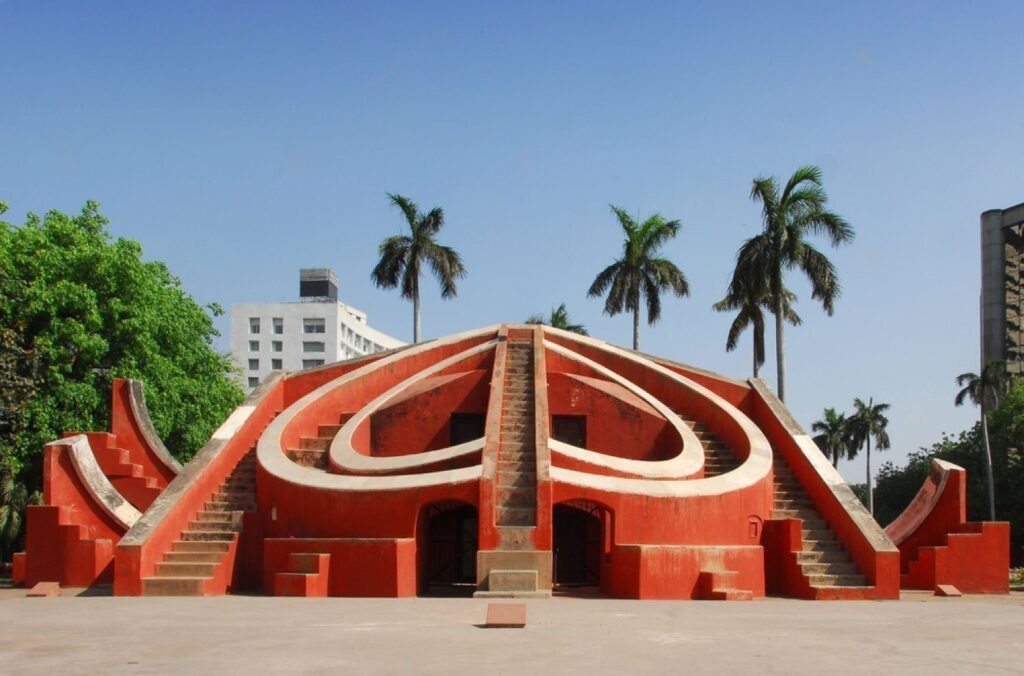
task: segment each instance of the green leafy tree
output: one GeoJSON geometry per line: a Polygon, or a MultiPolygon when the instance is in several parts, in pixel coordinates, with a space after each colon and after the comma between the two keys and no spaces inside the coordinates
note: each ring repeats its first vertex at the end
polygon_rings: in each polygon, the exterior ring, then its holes
{"type": "Polygon", "coordinates": [[[7,368],[0,357],[0,379],[26,379],[28,389],[4,404],[9,459],[30,490],[39,485],[41,448],[67,430],[104,430],[109,426],[111,382],[116,376],[142,379],[154,425],[170,450],[183,461],[189,459],[244,396],[227,355],[215,352],[213,316],[222,312],[216,304],[204,309],[188,295],[163,263],[143,260],[140,244],[130,239],[113,239],[104,228],[108,222],[95,202],[88,202],[78,216],[51,211],[41,218],[31,213],[21,227],[0,220],[0,325],[11,332],[0,343],[6,344],[7,368]]]}
{"type": "Polygon", "coordinates": [[[379,246],[379,260],[371,274],[372,281],[380,288],[390,288],[401,287],[401,296],[413,302],[414,326],[413,334],[415,344],[420,341],[421,331],[419,278],[424,265],[428,264],[440,284],[443,300],[457,297],[457,280],[466,276],[466,269],[459,254],[452,248],[440,245],[435,238],[444,224],[444,214],[442,208],[436,207],[426,213],[419,212],[416,204],[408,198],[397,194],[388,194],[391,203],[402,211],[410,230],[409,235],[398,235],[386,238],[379,246]]]}
{"type": "Polygon", "coordinates": [[[866,483],[867,505],[870,513],[874,514],[874,500],[872,490],[871,451],[871,441],[875,441],[876,450],[884,450],[890,448],[890,442],[887,432],[888,419],[884,413],[890,408],[890,404],[882,403],[875,404],[872,397],[867,403],[857,397],[854,401],[854,413],[849,420],[850,432],[853,446],[857,447],[863,444],[866,451],[866,483]]]}
{"type": "MultiPolygon", "coordinates": [[[[740,336],[750,327],[753,335],[753,377],[757,378],[766,358],[765,343],[765,327],[764,310],[770,310],[768,290],[764,284],[759,284],[756,275],[736,275],[724,299],[713,305],[713,309],[719,312],[736,311],[737,314],[730,327],[725,348],[729,353],[737,348],[740,336]]],[[[798,326],[803,322],[791,306],[796,299],[795,293],[785,290],[784,316],[791,325],[798,326]]]]}
{"type": "Polygon", "coordinates": [[[548,318],[541,314],[536,314],[528,317],[525,323],[530,324],[537,324],[548,325],[553,327],[582,335],[590,335],[584,325],[580,324],[573,324],[570,319],[566,308],[566,304],[562,303],[557,308],[553,308],[548,318]]]}
{"type": "Polygon", "coordinates": [[[797,269],[805,274],[811,285],[812,297],[820,300],[827,314],[832,315],[834,302],[840,296],[840,286],[834,266],[824,254],[807,241],[807,235],[818,234],[827,236],[833,246],[852,241],[854,234],[852,227],[842,218],[826,208],[827,196],[822,186],[822,174],[818,167],[806,166],[798,169],[780,190],[776,177],[759,177],[752,182],[751,198],[762,203],[763,231],[743,244],[738,253],[731,287],[737,289],[766,287],[768,304],[775,320],[777,387],[779,399],[785,402],[786,380],[784,329],[786,317],[786,289],[784,278],[786,270],[797,269]]]}
{"type": "Polygon", "coordinates": [[[837,412],[834,408],[826,408],[823,413],[823,418],[812,423],[812,431],[816,433],[813,440],[822,452],[831,460],[833,467],[837,467],[838,461],[845,458],[852,459],[857,454],[851,443],[850,425],[845,415],[837,412]]]}
{"type": "Polygon", "coordinates": [[[646,304],[648,325],[653,325],[661,318],[661,292],[671,290],[678,298],[689,294],[688,282],[683,272],[669,259],[657,256],[661,246],[676,235],[681,227],[679,220],[666,221],[660,214],[654,214],[642,223],[638,223],[623,210],[613,205],[611,209],[617,218],[625,236],[622,256],[598,274],[587,293],[589,297],[599,297],[607,291],[604,312],[611,317],[625,310],[633,313],[633,350],[639,350],[640,312],[642,303],[646,304]]]}
{"type": "Polygon", "coordinates": [[[980,409],[980,419],[983,435],[986,459],[986,483],[988,492],[989,516],[990,520],[996,520],[995,499],[995,487],[991,446],[986,411],[998,408],[1002,397],[1008,386],[1009,380],[1004,361],[991,361],[983,368],[980,376],[971,372],[960,374],[956,379],[956,384],[962,388],[955,397],[955,405],[960,406],[968,399],[980,409]]]}
{"type": "Polygon", "coordinates": [[[0,561],[9,561],[13,552],[20,550],[23,539],[23,528],[27,505],[41,503],[41,495],[38,491],[30,495],[25,485],[18,481],[14,469],[4,460],[0,468],[0,561]]]}

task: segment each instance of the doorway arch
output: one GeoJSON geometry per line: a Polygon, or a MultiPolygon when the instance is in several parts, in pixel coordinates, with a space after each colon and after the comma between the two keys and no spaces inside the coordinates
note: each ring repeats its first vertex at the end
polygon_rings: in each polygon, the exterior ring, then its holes
{"type": "Polygon", "coordinates": [[[583,590],[589,588],[604,588],[611,537],[612,513],[602,506],[589,501],[575,500],[557,504],[553,508],[553,581],[556,589],[563,591],[583,590]]]}
{"type": "Polygon", "coordinates": [[[456,501],[446,501],[429,504],[422,509],[418,520],[419,580],[419,595],[455,596],[472,594],[476,586],[476,562],[478,546],[478,513],[476,507],[467,503],[456,501]]]}

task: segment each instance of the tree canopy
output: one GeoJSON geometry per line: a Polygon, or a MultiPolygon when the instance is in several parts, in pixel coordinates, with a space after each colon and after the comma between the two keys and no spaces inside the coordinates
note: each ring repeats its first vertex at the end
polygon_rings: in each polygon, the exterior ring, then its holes
{"type": "MultiPolygon", "coordinates": [[[[42,446],[68,430],[107,430],[109,423],[111,383],[116,376],[143,380],[147,402],[157,431],[171,452],[184,461],[191,457],[244,396],[232,374],[233,368],[227,355],[216,352],[211,341],[218,335],[212,318],[223,312],[217,304],[203,308],[183,290],[181,283],[162,262],[144,261],[140,243],[129,239],[115,239],[105,230],[108,223],[95,202],[88,202],[77,216],[51,211],[41,218],[31,213],[21,227],[0,220],[0,367],[0,452],[7,463],[27,473],[29,488],[37,486],[42,446]]],[[[0,202],[0,215],[7,207],[0,202]]]]}

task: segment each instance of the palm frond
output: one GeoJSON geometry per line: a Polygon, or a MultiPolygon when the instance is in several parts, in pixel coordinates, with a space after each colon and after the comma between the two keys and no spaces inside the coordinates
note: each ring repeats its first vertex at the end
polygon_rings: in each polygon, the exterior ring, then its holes
{"type": "Polygon", "coordinates": [[[387,196],[393,205],[399,208],[403,213],[411,229],[415,232],[415,227],[419,218],[418,207],[411,199],[396,193],[387,193],[387,196]]]}

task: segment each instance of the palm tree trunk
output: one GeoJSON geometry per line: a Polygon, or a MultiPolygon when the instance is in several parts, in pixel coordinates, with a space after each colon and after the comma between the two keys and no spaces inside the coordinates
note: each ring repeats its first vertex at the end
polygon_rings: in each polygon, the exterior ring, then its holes
{"type": "Polygon", "coordinates": [[[420,299],[417,291],[413,297],[414,327],[414,338],[413,342],[416,343],[420,342],[421,319],[420,318],[420,299]]]}
{"type": "Polygon", "coordinates": [[[866,439],[866,480],[868,504],[869,513],[873,516],[873,497],[872,482],[871,463],[870,456],[871,450],[870,435],[866,439]]]}
{"type": "Polygon", "coordinates": [[[785,401],[785,370],[784,347],[784,323],[782,298],[781,294],[776,298],[774,311],[776,328],[776,350],[777,372],[777,389],[779,400],[784,403],[785,401]]]}
{"type": "Polygon", "coordinates": [[[639,350],[640,313],[639,303],[633,313],[633,350],[639,350]]]}
{"type": "Polygon", "coordinates": [[[753,350],[753,378],[757,379],[759,371],[759,362],[758,364],[756,341],[753,350]]]}
{"type": "Polygon", "coordinates": [[[986,457],[986,478],[989,502],[990,520],[996,521],[995,510],[994,483],[991,448],[987,422],[987,415],[983,402],[981,406],[982,416],[982,425],[983,435],[986,457]]]}

